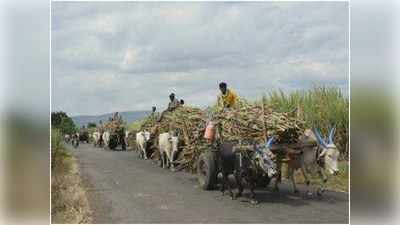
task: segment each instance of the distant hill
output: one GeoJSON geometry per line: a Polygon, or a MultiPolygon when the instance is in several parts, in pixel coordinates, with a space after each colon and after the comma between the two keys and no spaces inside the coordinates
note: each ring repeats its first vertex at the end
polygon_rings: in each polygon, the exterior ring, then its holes
{"type": "MultiPolygon", "coordinates": [[[[83,125],[87,126],[88,123],[91,122],[98,124],[100,120],[105,121],[107,121],[109,117],[112,117],[113,113],[107,113],[109,114],[97,115],[87,115],[73,116],[71,117],[75,124],[80,127],[83,125]]],[[[124,112],[119,112],[123,119],[125,121],[129,124],[139,119],[145,118],[147,116],[152,112],[150,111],[128,111],[124,112]]]]}

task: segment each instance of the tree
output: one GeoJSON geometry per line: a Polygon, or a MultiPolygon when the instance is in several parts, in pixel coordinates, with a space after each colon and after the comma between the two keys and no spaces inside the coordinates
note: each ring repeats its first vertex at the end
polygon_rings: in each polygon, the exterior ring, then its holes
{"type": "Polygon", "coordinates": [[[65,112],[59,111],[61,112],[52,112],[51,115],[51,122],[52,126],[57,127],[59,127],[61,123],[63,118],[68,118],[67,114],[65,112]]]}
{"type": "Polygon", "coordinates": [[[87,124],[87,128],[96,128],[97,127],[96,123],[92,122],[90,122],[87,124]]]}
{"type": "Polygon", "coordinates": [[[73,118],[68,117],[68,116],[65,112],[59,111],[61,112],[52,112],[51,115],[52,126],[58,129],[59,129],[62,134],[70,134],[76,132],[78,130],[72,119],[73,118]]]}

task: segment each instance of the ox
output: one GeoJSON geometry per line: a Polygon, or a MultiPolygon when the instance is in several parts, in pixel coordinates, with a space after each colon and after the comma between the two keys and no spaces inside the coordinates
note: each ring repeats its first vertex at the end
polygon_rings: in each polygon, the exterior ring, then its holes
{"type": "Polygon", "coordinates": [[[104,143],[104,148],[107,148],[109,146],[110,138],[110,132],[108,131],[104,131],[102,137],[102,139],[104,143]]]}
{"type": "MultiPolygon", "coordinates": [[[[307,188],[307,194],[311,196],[313,194],[310,190],[310,179],[309,175],[313,169],[317,171],[323,183],[317,191],[317,195],[321,196],[325,190],[325,185],[327,181],[327,177],[324,171],[328,171],[332,175],[336,175],[339,173],[338,164],[338,160],[340,153],[337,148],[333,141],[335,132],[335,128],[331,128],[329,134],[328,139],[328,143],[322,138],[320,132],[315,128],[312,132],[310,129],[306,130],[304,134],[299,137],[299,142],[302,143],[316,142],[319,144],[315,147],[307,147],[302,150],[301,154],[291,155],[289,152],[288,157],[288,175],[291,181],[292,185],[292,189],[294,193],[299,193],[295,183],[294,174],[295,170],[300,169],[303,175],[306,182],[307,188]]],[[[279,182],[279,178],[275,182],[275,190],[279,190],[277,184],[279,182]]],[[[281,165],[282,164],[278,165],[279,175],[281,170],[281,165]]]]}
{"type": "Polygon", "coordinates": [[[92,134],[94,142],[95,143],[93,143],[95,147],[98,146],[100,147],[101,145],[101,136],[102,136],[100,132],[96,131],[92,134]]]}
{"type": "Polygon", "coordinates": [[[171,167],[171,170],[174,171],[174,167],[173,162],[175,155],[178,151],[178,145],[179,135],[175,136],[169,133],[161,133],[159,136],[159,149],[161,161],[161,165],[164,169],[165,168],[171,167]]]}
{"type": "Polygon", "coordinates": [[[79,146],[79,133],[76,133],[72,135],[72,141],[71,141],[73,146],[76,148],[79,146]]]}
{"type": "Polygon", "coordinates": [[[136,133],[136,145],[138,153],[140,158],[142,158],[146,160],[148,159],[147,154],[147,150],[146,152],[147,147],[147,143],[150,137],[150,133],[146,131],[144,131],[136,133]]]}
{"type": "Polygon", "coordinates": [[[129,147],[129,140],[128,142],[129,139],[130,131],[126,130],[125,132],[124,141],[127,147],[129,147]]]}
{"type": "Polygon", "coordinates": [[[221,189],[222,194],[224,194],[226,182],[228,183],[229,193],[233,200],[242,195],[243,189],[242,179],[249,184],[251,194],[250,201],[253,205],[258,203],[255,197],[254,189],[256,188],[258,178],[266,174],[270,178],[274,177],[277,173],[275,164],[271,158],[272,154],[269,150],[269,148],[274,138],[271,138],[266,144],[265,148],[261,148],[255,144],[252,152],[247,151],[237,153],[234,149],[233,143],[229,142],[225,142],[220,145],[219,152],[223,179],[221,189]],[[231,184],[228,178],[230,174],[234,175],[238,188],[238,192],[233,195],[231,184]]]}

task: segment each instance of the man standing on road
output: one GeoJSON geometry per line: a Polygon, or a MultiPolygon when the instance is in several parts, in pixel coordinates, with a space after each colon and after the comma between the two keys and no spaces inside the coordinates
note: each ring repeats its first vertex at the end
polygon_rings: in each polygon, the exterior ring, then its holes
{"type": "Polygon", "coordinates": [[[232,89],[228,89],[227,86],[228,85],[224,82],[222,82],[219,84],[219,88],[221,92],[221,95],[219,95],[218,100],[218,105],[219,111],[222,111],[226,109],[229,109],[235,106],[237,102],[237,98],[238,98],[236,94],[232,89]]]}

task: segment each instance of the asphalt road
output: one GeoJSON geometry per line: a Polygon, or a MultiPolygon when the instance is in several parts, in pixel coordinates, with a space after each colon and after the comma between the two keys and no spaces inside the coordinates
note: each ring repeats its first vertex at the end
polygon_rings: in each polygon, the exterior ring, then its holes
{"type": "Polygon", "coordinates": [[[83,182],[87,189],[90,206],[93,213],[93,223],[348,223],[349,199],[347,193],[328,192],[321,198],[315,196],[311,198],[306,197],[304,187],[299,184],[300,194],[291,194],[288,184],[282,183],[280,192],[274,192],[267,188],[263,190],[256,190],[256,194],[260,203],[256,206],[249,203],[247,189],[243,197],[233,200],[227,195],[223,196],[219,191],[204,191],[199,188],[195,176],[184,172],[172,172],[158,167],[150,160],[144,160],[138,159],[136,153],[132,151],[115,151],[99,149],[87,144],[82,144],[76,149],[72,149],[70,145],[67,146],[77,158],[83,182]]]}

